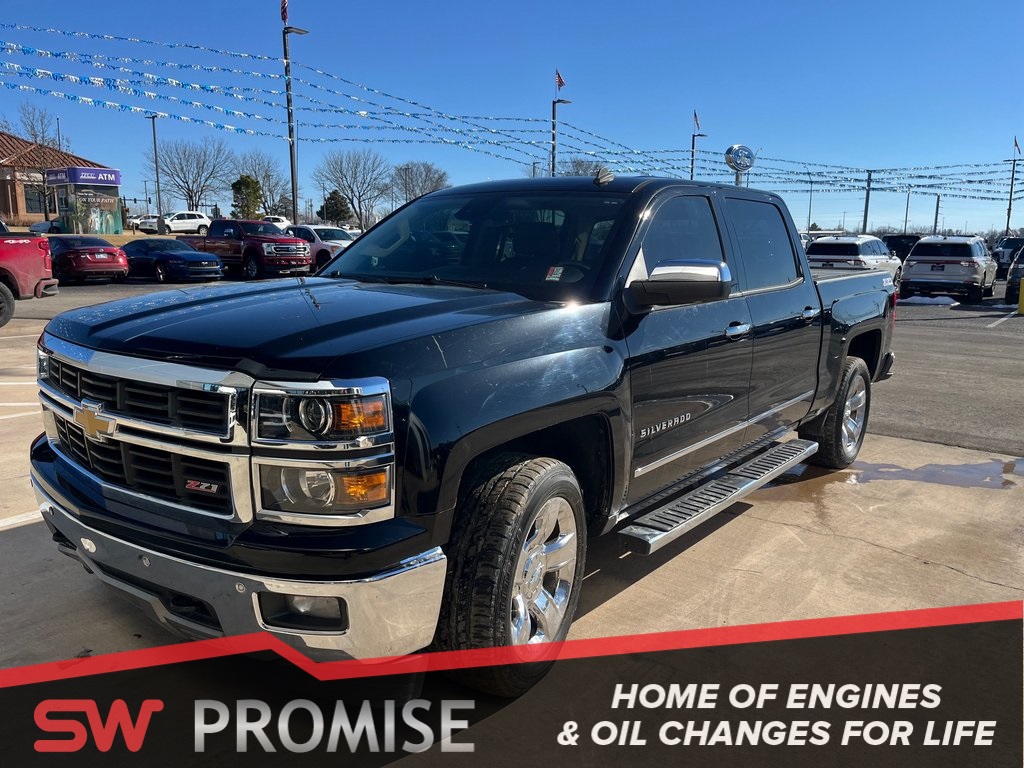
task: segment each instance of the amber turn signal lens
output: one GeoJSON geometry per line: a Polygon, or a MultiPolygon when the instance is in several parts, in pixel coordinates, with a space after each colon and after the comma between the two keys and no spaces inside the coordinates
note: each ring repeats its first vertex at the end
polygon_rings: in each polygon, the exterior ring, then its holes
{"type": "Polygon", "coordinates": [[[380,396],[334,403],[334,427],[341,432],[356,434],[366,434],[387,431],[387,418],[385,398],[380,396]]]}
{"type": "Polygon", "coordinates": [[[373,472],[354,475],[341,475],[337,478],[340,484],[339,502],[344,505],[366,505],[383,503],[388,500],[389,490],[388,473],[387,469],[373,472]]]}

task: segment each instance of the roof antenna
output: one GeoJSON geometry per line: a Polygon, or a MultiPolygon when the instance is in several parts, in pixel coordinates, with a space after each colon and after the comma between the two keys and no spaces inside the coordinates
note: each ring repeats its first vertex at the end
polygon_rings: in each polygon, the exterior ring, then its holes
{"type": "Polygon", "coordinates": [[[614,180],[615,178],[614,174],[605,167],[600,167],[595,175],[594,180],[595,185],[600,186],[607,184],[614,180]]]}

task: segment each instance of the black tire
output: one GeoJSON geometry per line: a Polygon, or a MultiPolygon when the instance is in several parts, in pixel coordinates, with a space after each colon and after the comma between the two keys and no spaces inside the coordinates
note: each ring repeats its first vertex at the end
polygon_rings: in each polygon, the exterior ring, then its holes
{"type": "Polygon", "coordinates": [[[799,437],[818,441],[819,449],[807,462],[833,469],[841,469],[847,467],[856,459],[867,431],[871,400],[871,384],[869,371],[864,361],[856,357],[849,357],[845,364],[836,399],[824,414],[799,430],[799,437]],[[847,430],[844,424],[851,417],[860,427],[856,430],[847,430]],[[863,393],[863,400],[857,403],[859,392],[863,393]],[[853,399],[853,408],[847,409],[853,399]]]}
{"type": "MultiPolygon", "coordinates": [[[[992,297],[994,294],[994,289],[996,280],[994,276],[991,284],[986,288],[983,283],[983,297],[992,297]]],[[[984,276],[983,279],[984,282],[984,276]]]]}
{"type": "Polygon", "coordinates": [[[258,279],[261,275],[261,271],[258,257],[250,255],[245,260],[243,264],[242,273],[243,279],[250,280],[258,279]]]}
{"type": "Polygon", "coordinates": [[[158,283],[166,283],[168,278],[166,266],[161,263],[157,263],[154,267],[154,280],[158,283]]]}
{"type": "Polygon", "coordinates": [[[1010,305],[1019,303],[1019,290],[1014,292],[1007,292],[1005,296],[1004,303],[1010,305]]]}
{"type": "MultiPolygon", "coordinates": [[[[586,524],[581,491],[571,468],[558,460],[506,454],[487,464],[460,505],[452,535],[445,594],[434,647],[448,651],[565,640],[575,612],[583,577],[586,551],[586,524]],[[553,606],[557,627],[548,626],[542,606],[553,606]],[[551,553],[560,564],[549,570],[551,553]]],[[[464,684],[497,696],[516,697],[527,691],[547,673],[553,661],[534,662],[454,671],[449,674],[464,684]]]]}
{"type": "Polygon", "coordinates": [[[905,288],[901,285],[899,288],[899,297],[902,299],[906,299],[911,298],[915,296],[913,289],[909,288],[905,288]]]}
{"type": "Polygon", "coordinates": [[[208,232],[208,227],[204,225],[200,225],[197,229],[197,235],[202,236],[206,236],[208,232]]]}
{"type": "Polygon", "coordinates": [[[111,278],[113,283],[122,283],[126,281],[128,275],[125,273],[121,274],[115,275],[111,278]]]}
{"type": "Polygon", "coordinates": [[[976,287],[972,286],[967,290],[966,301],[971,304],[978,304],[983,302],[984,294],[984,289],[980,286],[976,287]]]}
{"type": "Polygon", "coordinates": [[[13,318],[15,309],[15,299],[10,289],[4,283],[0,283],[0,327],[4,326],[13,318]]]}
{"type": "Polygon", "coordinates": [[[323,250],[318,252],[315,259],[315,264],[313,268],[314,271],[318,270],[328,263],[331,259],[330,252],[323,250]]]}

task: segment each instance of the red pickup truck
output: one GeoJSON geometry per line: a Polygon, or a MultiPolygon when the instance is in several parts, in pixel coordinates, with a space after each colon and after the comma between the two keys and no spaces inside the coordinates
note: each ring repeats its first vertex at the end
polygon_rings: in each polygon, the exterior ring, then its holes
{"type": "Polygon", "coordinates": [[[58,291],[58,281],[53,278],[51,256],[47,238],[27,234],[11,233],[4,223],[0,221],[0,328],[13,317],[16,300],[39,298],[56,295],[58,291]]]}
{"type": "Polygon", "coordinates": [[[285,234],[274,224],[261,221],[219,219],[211,222],[207,236],[180,236],[176,239],[187,243],[198,250],[217,255],[221,258],[225,268],[238,272],[247,280],[274,275],[308,274],[313,267],[308,245],[304,240],[285,234]]]}

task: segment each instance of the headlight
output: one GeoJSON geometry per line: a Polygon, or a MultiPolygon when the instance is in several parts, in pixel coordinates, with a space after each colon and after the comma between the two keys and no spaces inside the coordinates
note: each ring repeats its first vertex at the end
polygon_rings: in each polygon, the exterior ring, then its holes
{"type": "Polygon", "coordinates": [[[388,399],[386,394],[334,395],[327,392],[283,393],[257,392],[256,419],[256,439],[305,442],[350,441],[363,437],[390,433],[391,429],[388,399]]]}
{"type": "Polygon", "coordinates": [[[298,515],[331,515],[348,516],[351,522],[368,522],[361,517],[364,513],[391,505],[391,468],[387,466],[368,468],[345,469],[323,466],[285,466],[261,463],[259,467],[260,507],[265,512],[298,515]]]}
{"type": "Polygon", "coordinates": [[[263,251],[265,255],[274,255],[275,251],[275,244],[271,243],[264,243],[262,247],[263,247],[263,251]]]}

